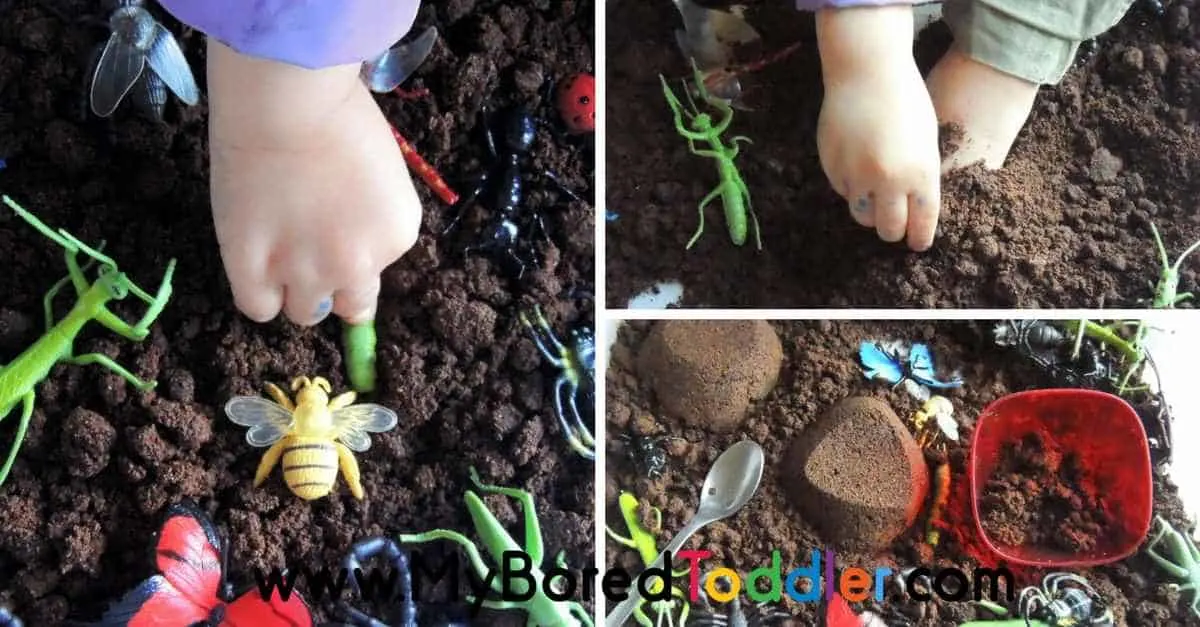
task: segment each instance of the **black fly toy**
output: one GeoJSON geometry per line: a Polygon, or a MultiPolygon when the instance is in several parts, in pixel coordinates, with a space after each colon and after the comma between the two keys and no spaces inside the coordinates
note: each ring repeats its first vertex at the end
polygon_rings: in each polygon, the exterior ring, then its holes
{"type": "MultiPolygon", "coordinates": [[[[485,192],[490,192],[490,202],[484,203],[493,215],[480,242],[464,249],[464,254],[480,253],[489,255],[498,262],[508,267],[511,276],[519,281],[528,267],[536,265],[540,262],[533,240],[535,230],[539,239],[546,240],[548,236],[541,212],[524,207],[527,174],[523,161],[529,156],[536,135],[537,121],[526,107],[517,105],[501,113],[499,138],[493,128],[495,121],[485,104],[480,114],[491,164],[474,179],[471,190],[453,209],[456,213],[441,234],[446,235],[458,225],[470,204],[485,192]]],[[[576,193],[566,188],[552,171],[541,171],[542,175],[560,191],[574,200],[583,201],[576,193]]]]}
{"type": "Polygon", "coordinates": [[[142,113],[156,120],[161,120],[167,99],[168,89],[187,105],[199,103],[200,93],[189,65],[173,35],[146,10],[143,0],[117,0],[115,9],[109,16],[110,37],[105,45],[98,49],[99,59],[95,62],[89,94],[91,110],[99,117],[108,117],[115,111],[123,99],[132,92],[134,103],[142,113]]]}

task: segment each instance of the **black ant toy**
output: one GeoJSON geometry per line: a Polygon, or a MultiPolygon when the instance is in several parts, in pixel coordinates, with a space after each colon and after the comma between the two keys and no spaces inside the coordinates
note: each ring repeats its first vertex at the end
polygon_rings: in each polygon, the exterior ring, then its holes
{"type": "MultiPolygon", "coordinates": [[[[342,624],[352,627],[420,627],[418,607],[413,597],[412,575],[408,556],[393,539],[381,536],[368,538],[354,544],[343,562],[343,566],[355,588],[361,594],[357,578],[359,572],[366,573],[367,569],[363,568],[363,562],[379,557],[386,559],[390,564],[394,572],[393,579],[399,583],[395,596],[400,603],[400,613],[399,622],[389,625],[350,606],[344,600],[338,607],[349,622],[342,624]]],[[[449,621],[444,620],[434,623],[439,627],[469,627],[470,623],[463,621],[449,621]]],[[[332,627],[335,623],[326,627],[332,627]]]]}
{"type": "MultiPolygon", "coordinates": [[[[491,163],[488,169],[476,176],[471,192],[463,197],[454,209],[456,214],[441,234],[446,235],[458,225],[469,205],[484,191],[491,191],[490,209],[493,215],[482,241],[465,249],[463,254],[482,253],[492,255],[498,262],[507,262],[516,280],[521,280],[527,267],[539,263],[537,251],[528,237],[533,229],[538,229],[541,239],[548,239],[542,215],[538,210],[529,210],[522,216],[522,207],[525,197],[526,174],[521,163],[530,152],[536,135],[537,122],[527,108],[518,104],[504,112],[501,117],[501,130],[499,143],[492,127],[494,122],[489,108],[484,104],[480,114],[491,163]]],[[[583,201],[577,194],[565,187],[554,173],[547,170],[540,173],[562,192],[574,200],[583,201]]]]}
{"type": "Polygon", "coordinates": [[[668,466],[668,456],[662,444],[669,441],[683,441],[683,438],[668,436],[645,436],[623,433],[619,437],[625,448],[626,455],[647,478],[654,480],[659,479],[668,466]]]}

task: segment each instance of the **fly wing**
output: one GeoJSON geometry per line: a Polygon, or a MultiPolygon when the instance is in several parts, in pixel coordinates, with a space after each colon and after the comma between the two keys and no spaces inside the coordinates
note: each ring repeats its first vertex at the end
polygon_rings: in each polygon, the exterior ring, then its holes
{"type": "Polygon", "coordinates": [[[864,376],[868,379],[880,378],[894,384],[900,382],[903,377],[903,369],[901,364],[896,362],[877,342],[863,341],[860,345],[859,355],[864,369],[864,376]]]}
{"type": "Polygon", "coordinates": [[[100,117],[108,117],[113,113],[138,79],[145,67],[145,57],[133,44],[114,32],[106,44],[94,74],[90,91],[90,102],[93,113],[100,117]]]}
{"type": "Polygon", "coordinates": [[[398,415],[390,409],[376,404],[362,403],[339,409],[333,412],[333,420],[338,439],[351,450],[357,452],[363,452],[369,449],[371,443],[367,432],[380,433],[389,431],[398,424],[398,415]]]}
{"type": "Polygon", "coordinates": [[[280,405],[259,397],[247,396],[238,396],[228,400],[224,410],[233,423],[250,428],[246,435],[247,442],[253,447],[263,447],[271,445],[283,437],[290,431],[293,420],[292,414],[280,405]]]}
{"type": "Polygon", "coordinates": [[[179,45],[170,31],[160,24],[155,23],[155,37],[147,55],[147,59],[152,70],[170,89],[181,101],[189,105],[194,105],[199,102],[200,94],[190,67],[179,45]]]}

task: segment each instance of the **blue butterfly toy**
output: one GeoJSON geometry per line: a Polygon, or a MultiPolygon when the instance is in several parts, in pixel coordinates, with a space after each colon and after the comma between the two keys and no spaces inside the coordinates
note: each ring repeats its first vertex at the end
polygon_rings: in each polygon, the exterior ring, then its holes
{"type": "Polygon", "coordinates": [[[864,368],[864,375],[869,379],[882,379],[897,386],[907,379],[931,388],[941,389],[956,388],[963,385],[963,380],[957,377],[948,381],[937,381],[931,352],[928,346],[923,344],[913,344],[905,356],[899,344],[886,347],[879,342],[864,341],[860,344],[859,355],[864,368]]]}

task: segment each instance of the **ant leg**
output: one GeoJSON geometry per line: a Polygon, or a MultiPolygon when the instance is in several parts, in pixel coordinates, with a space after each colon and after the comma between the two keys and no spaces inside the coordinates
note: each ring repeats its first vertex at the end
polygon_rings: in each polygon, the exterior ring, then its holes
{"type": "Polygon", "coordinates": [[[529,331],[532,339],[539,350],[554,367],[561,368],[565,365],[562,356],[567,352],[566,348],[556,336],[542,312],[539,306],[535,305],[531,314],[523,310],[519,315],[519,320],[529,331]]]}
{"type": "Polygon", "coordinates": [[[578,194],[564,185],[556,174],[549,170],[542,171],[542,175],[549,179],[557,189],[576,201],[585,202],[578,194]]]}
{"type": "Polygon", "coordinates": [[[525,273],[527,265],[526,260],[522,259],[513,249],[506,249],[505,254],[515,265],[518,269],[516,273],[515,280],[520,281],[523,277],[525,273]]]}
{"type": "Polygon", "coordinates": [[[500,155],[497,149],[497,144],[494,131],[492,127],[493,115],[489,106],[485,103],[481,107],[480,115],[486,144],[490,155],[495,161],[499,161],[500,155]]]}
{"type": "Polygon", "coordinates": [[[464,216],[467,209],[483,191],[486,187],[491,175],[489,171],[486,170],[476,175],[475,179],[471,185],[472,191],[463,197],[455,206],[450,209],[454,212],[454,216],[446,227],[442,230],[441,235],[444,236],[457,227],[459,223],[464,216]]]}
{"type": "MultiPolygon", "coordinates": [[[[339,605],[342,612],[353,627],[389,627],[388,625],[354,608],[347,603],[344,602],[339,605]]],[[[407,625],[412,623],[401,623],[407,625]]]]}

